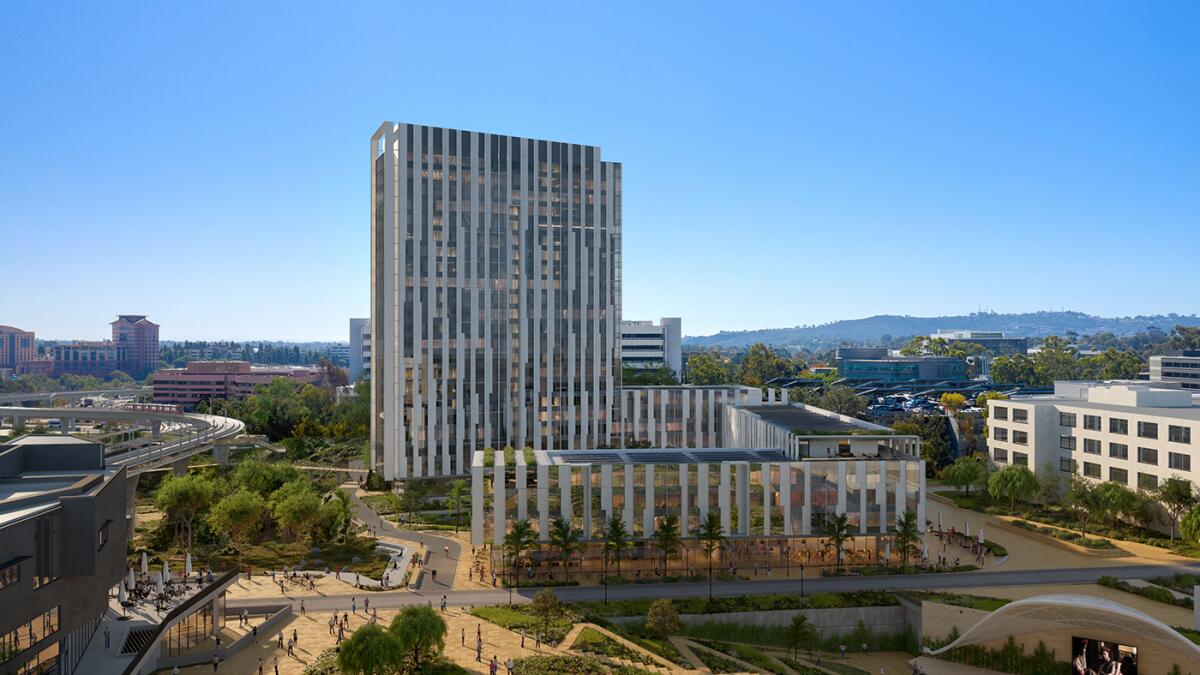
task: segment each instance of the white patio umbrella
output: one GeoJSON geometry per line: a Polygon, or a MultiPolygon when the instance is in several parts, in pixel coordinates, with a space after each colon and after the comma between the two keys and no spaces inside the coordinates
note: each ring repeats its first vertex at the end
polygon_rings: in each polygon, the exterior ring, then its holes
{"type": "Polygon", "coordinates": [[[136,585],[134,569],[131,566],[128,570],[127,584],[126,582],[127,588],[131,589],[136,585]]]}
{"type": "Polygon", "coordinates": [[[163,565],[163,569],[162,574],[165,580],[170,580],[169,562],[164,558],[163,565]]]}
{"type": "Polygon", "coordinates": [[[141,559],[141,573],[144,575],[148,573],[148,558],[146,552],[143,551],[141,559]]]}
{"type": "Polygon", "coordinates": [[[970,537],[971,532],[970,531],[970,525],[969,521],[965,521],[965,527],[964,534],[968,537],[970,537]]]}
{"type": "Polygon", "coordinates": [[[120,604],[124,605],[127,600],[127,594],[125,585],[123,579],[119,586],[118,596],[118,600],[120,604]]]}
{"type": "Polygon", "coordinates": [[[160,575],[156,577],[157,583],[157,591],[160,596],[164,593],[164,584],[163,579],[160,575]]]}
{"type": "Polygon", "coordinates": [[[982,527],[981,527],[978,532],[978,541],[980,545],[983,545],[985,540],[984,537],[984,531],[982,527]]]}
{"type": "Polygon", "coordinates": [[[185,564],[185,574],[189,576],[192,574],[192,558],[190,552],[186,555],[185,564]]]}

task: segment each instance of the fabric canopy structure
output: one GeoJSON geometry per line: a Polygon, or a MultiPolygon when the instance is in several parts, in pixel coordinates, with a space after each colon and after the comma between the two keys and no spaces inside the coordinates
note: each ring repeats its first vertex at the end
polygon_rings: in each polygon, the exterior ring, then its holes
{"type": "Polygon", "coordinates": [[[955,648],[994,641],[1005,640],[1010,636],[1060,630],[1069,630],[1085,636],[1091,631],[1110,631],[1129,636],[1131,644],[1137,639],[1150,641],[1170,651],[1200,659],[1200,647],[1161,621],[1133,608],[1105,599],[1087,596],[1063,594],[1030,597],[1012,602],[992,612],[965,632],[955,642],[929,653],[934,656],[955,648]]]}

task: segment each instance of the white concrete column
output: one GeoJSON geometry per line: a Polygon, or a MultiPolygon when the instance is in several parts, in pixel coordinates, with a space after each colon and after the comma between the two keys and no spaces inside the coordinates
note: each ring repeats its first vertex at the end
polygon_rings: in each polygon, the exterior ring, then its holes
{"type": "Polygon", "coordinates": [[[582,529],[586,536],[590,536],[592,530],[592,466],[589,464],[579,466],[579,471],[583,488],[583,502],[582,506],[583,520],[582,529]]]}
{"type": "Polygon", "coordinates": [[[867,533],[867,505],[866,464],[864,461],[855,462],[857,481],[859,485],[860,525],[859,529],[860,533],[867,533]]]}
{"type": "Polygon", "coordinates": [[[612,513],[612,494],[613,490],[612,471],[612,464],[603,464],[601,467],[601,508],[606,513],[612,513]]]}
{"type": "Polygon", "coordinates": [[[655,494],[654,477],[655,465],[651,464],[647,464],[645,468],[645,506],[643,512],[643,536],[650,536],[654,530],[653,524],[655,504],[655,494]]]}
{"type": "Polygon", "coordinates": [[[647,431],[646,440],[650,442],[652,447],[657,442],[657,424],[656,415],[655,396],[656,390],[651,388],[646,390],[647,431]]]}
{"type": "Polygon", "coordinates": [[[884,459],[878,462],[879,468],[879,478],[876,491],[876,501],[880,509],[880,533],[888,531],[887,522],[887,472],[886,474],[887,463],[884,459]]]}
{"type": "Polygon", "coordinates": [[[625,464],[624,487],[624,502],[623,517],[626,529],[631,533],[633,532],[634,518],[634,501],[635,489],[633,477],[634,477],[634,464],[625,464]]]}
{"type": "Polygon", "coordinates": [[[537,467],[537,490],[538,526],[540,537],[547,540],[549,533],[549,465],[539,464],[537,467]]]}
{"type": "Polygon", "coordinates": [[[731,516],[730,511],[730,463],[724,461],[719,464],[719,492],[718,497],[721,522],[723,533],[729,537],[732,533],[730,525],[731,516]]]}
{"type": "Polygon", "coordinates": [[[505,465],[502,451],[497,450],[494,454],[493,479],[493,513],[494,517],[493,528],[493,544],[502,546],[504,536],[506,532],[506,504],[504,483],[505,479],[505,465]]]}
{"type": "Polygon", "coordinates": [[[562,520],[569,524],[573,524],[573,493],[571,483],[571,465],[565,464],[560,464],[559,469],[560,511],[560,516],[562,520]]]}
{"type": "Polygon", "coordinates": [[[701,522],[705,521],[708,516],[709,502],[709,475],[708,464],[700,462],[697,466],[697,509],[698,507],[701,522]]]}
{"type": "Polygon", "coordinates": [[[516,461],[515,474],[517,501],[517,516],[518,520],[523,520],[528,518],[527,466],[525,462],[523,450],[518,450],[515,457],[516,461]]]}
{"type": "Polygon", "coordinates": [[[790,462],[780,463],[780,498],[782,509],[784,524],[784,536],[793,536],[793,531],[791,519],[791,501],[792,465],[790,462]]]}
{"type": "Polygon", "coordinates": [[[847,496],[846,482],[847,476],[847,467],[845,461],[837,461],[837,479],[838,481],[836,515],[842,515],[846,514],[847,496]]]}
{"type": "Polygon", "coordinates": [[[688,464],[679,464],[679,480],[681,500],[680,503],[680,531],[681,537],[689,537],[689,493],[690,487],[689,483],[690,475],[688,464]]]}
{"type": "Polygon", "coordinates": [[[801,524],[801,535],[811,535],[812,516],[811,512],[812,498],[811,475],[810,464],[801,462],[800,466],[803,473],[803,478],[804,500],[802,509],[801,524]]]}
{"type": "Polygon", "coordinates": [[[669,395],[669,390],[664,390],[659,392],[659,419],[660,439],[658,445],[665,448],[669,446],[669,428],[667,422],[668,418],[667,411],[667,406],[669,395]]]}
{"type": "Polygon", "coordinates": [[[476,459],[471,468],[472,481],[471,492],[472,501],[471,506],[472,545],[478,546],[484,544],[484,484],[483,467],[476,459]]]}
{"type": "Polygon", "coordinates": [[[789,390],[785,388],[781,388],[780,393],[781,391],[781,403],[785,405],[789,405],[789,390]]]}
{"type": "Polygon", "coordinates": [[[918,461],[918,474],[919,478],[918,493],[916,496],[918,524],[918,531],[924,534],[927,530],[926,521],[926,506],[925,502],[926,496],[926,463],[923,459],[918,461]]]}
{"type": "Polygon", "coordinates": [[[745,536],[750,534],[750,523],[751,519],[750,508],[750,466],[748,462],[741,462],[736,465],[737,478],[736,487],[738,502],[738,534],[745,536]]]}
{"type": "Polygon", "coordinates": [[[771,518],[772,514],[771,505],[771,496],[772,492],[770,471],[771,467],[771,463],[762,463],[760,466],[760,471],[762,475],[763,497],[763,511],[764,515],[763,534],[769,536],[771,533],[771,518]]]}
{"type": "Polygon", "coordinates": [[[899,463],[899,480],[896,486],[894,512],[897,518],[906,511],[907,507],[906,501],[907,483],[907,462],[902,460],[899,463]]]}

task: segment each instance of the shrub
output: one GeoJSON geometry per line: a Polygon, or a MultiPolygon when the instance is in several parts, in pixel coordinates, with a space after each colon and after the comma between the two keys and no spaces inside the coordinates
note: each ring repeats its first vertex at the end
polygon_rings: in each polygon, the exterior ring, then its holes
{"type": "Polygon", "coordinates": [[[670,599],[660,599],[653,602],[649,607],[645,624],[647,630],[661,638],[665,638],[678,631],[680,624],[677,611],[670,599]]]}

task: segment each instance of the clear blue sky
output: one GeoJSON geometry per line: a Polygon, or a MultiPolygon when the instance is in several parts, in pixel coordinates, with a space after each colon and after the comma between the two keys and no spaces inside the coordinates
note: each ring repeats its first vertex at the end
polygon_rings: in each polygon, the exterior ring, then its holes
{"type": "Polygon", "coordinates": [[[1200,310],[1196,248],[1200,222],[1200,5],[1193,3],[1002,2],[778,4],[630,3],[380,3],[137,3],[4,3],[0,16],[0,320],[52,337],[102,337],[116,313],[147,313],[163,325],[163,338],[347,339],[347,317],[367,314],[369,302],[368,136],[386,119],[592,143],[624,165],[624,314],[628,319],[682,315],[686,334],[815,323],[882,313],[918,315],[1059,308],[1109,315],[1200,310]]]}

